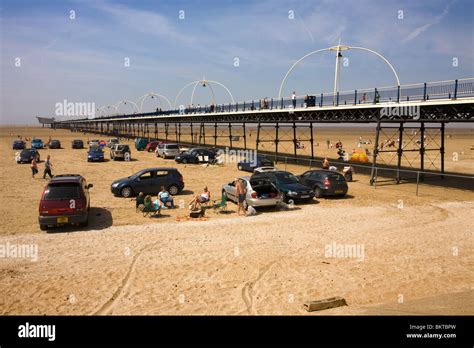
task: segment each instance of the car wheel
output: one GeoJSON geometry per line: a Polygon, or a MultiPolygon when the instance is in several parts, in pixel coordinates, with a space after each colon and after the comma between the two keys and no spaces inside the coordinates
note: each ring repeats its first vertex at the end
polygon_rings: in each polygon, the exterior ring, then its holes
{"type": "Polygon", "coordinates": [[[238,165],[238,170],[242,171],[243,169],[244,168],[240,165],[238,165]]]}
{"type": "Polygon", "coordinates": [[[314,189],[315,197],[317,198],[321,198],[323,195],[322,189],[319,187],[315,187],[314,189]]]}
{"type": "Polygon", "coordinates": [[[47,225],[40,224],[40,226],[39,224],[40,230],[45,231],[47,230],[47,225]]]}
{"type": "Polygon", "coordinates": [[[168,190],[171,195],[175,195],[179,193],[179,187],[176,185],[173,184],[168,187],[168,190]]]}
{"type": "Polygon", "coordinates": [[[89,224],[88,218],[85,222],[80,223],[80,226],[83,227],[87,227],[89,224]]]}
{"type": "Polygon", "coordinates": [[[132,194],[133,193],[131,188],[129,187],[125,187],[121,189],[121,193],[122,197],[123,197],[127,198],[131,196],[132,194]]]}
{"type": "Polygon", "coordinates": [[[187,162],[187,159],[183,159],[182,162],[183,164],[187,164],[188,160],[187,162]]]}

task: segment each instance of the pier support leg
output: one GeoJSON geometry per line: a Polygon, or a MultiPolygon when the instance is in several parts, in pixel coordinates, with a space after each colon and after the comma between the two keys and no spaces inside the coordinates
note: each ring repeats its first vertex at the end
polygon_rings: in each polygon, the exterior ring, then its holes
{"type": "Polygon", "coordinates": [[[399,141],[397,152],[398,159],[397,160],[397,173],[396,180],[397,184],[399,184],[401,180],[400,173],[402,156],[403,154],[403,140],[404,126],[402,122],[400,123],[399,132],[399,137],[398,141],[399,141]]]}
{"type": "Polygon", "coordinates": [[[378,154],[379,140],[381,128],[381,124],[379,120],[376,129],[376,133],[374,145],[373,156],[372,166],[370,180],[370,185],[373,185],[376,179],[376,172],[375,170],[376,166],[376,162],[378,154]]]}
{"type": "Polygon", "coordinates": [[[311,154],[311,158],[313,161],[314,157],[314,145],[313,128],[313,123],[311,122],[309,126],[310,130],[310,138],[311,154]]]}
{"type": "MultiPolygon", "coordinates": [[[[445,166],[444,168],[445,162],[445,125],[444,121],[441,125],[441,134],[440,132],[441,140],[440,155],[441,169],[441,173],[444,174],[445,170],[445,166]]],[[[444,176],[441,176],[442,179],[444,179],[444,176]]]]}
{"type": "MultiPolygon", "coordinates": [[[[420,148],[420,169],[423,173],[424,169],[425,141],[425,126],[424,122],[421,123],[420,132],[420,143],[421,141],[420,148]]],[[[425,174],[421,173],[420,176],[421,181],[425,180],[424,179],[424,175],[425,174]]]]}

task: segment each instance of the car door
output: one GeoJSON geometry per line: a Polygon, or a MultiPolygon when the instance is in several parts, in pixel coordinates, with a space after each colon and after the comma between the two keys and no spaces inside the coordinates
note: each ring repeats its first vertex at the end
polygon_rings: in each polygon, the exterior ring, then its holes
{"type": "Polygon", "coordinates": [[[154,171],[146,171],[139,175],[135,181],[133,189],[135,193],[143,192],[145,194],[152,194],[153,192],[155,173],[154,171]]]}
{"type": "Polygon", "coordinates": [[[157,193],[161,191],[161,186],[164,186],[167,190],[167,188],[170,183],[170,174],[168,171],[164,170],[159,170],[155,172],[155,175],[153,181],[153,193],[157,193]]]}
{"type": "Polygon", "coordinates": [[[233,182],[231,182],[227,184],[225,190],[226,190],[226,194],[229,200],[236,201],[236,192],[235,183],[233,182]]]}
{"type": "Polygon", "coordinates": [[[314,172],[306,172],[302,174],[300,178],[300,183],[307,186],[312,187],[314,182],[313,181],[312,174],[313,176],[314,172]]]}

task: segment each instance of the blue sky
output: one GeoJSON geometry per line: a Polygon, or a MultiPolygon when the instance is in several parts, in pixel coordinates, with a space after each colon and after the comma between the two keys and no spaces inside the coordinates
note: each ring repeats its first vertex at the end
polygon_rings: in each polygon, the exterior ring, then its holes
{"type": "MultiPolygon", "coordinates": [[[[34,116],[53,116],[56,103],[66,100],[72,102],[94,102],[98,106],[114,104],[123,99],[134,100],[150,91],[166,95],[172,102],[179,90],[190,81],[205,78],[225,83],[237,100],[277,96],[281,80],[292,64],[306,53],[337,44],[339,37],[346,45],[367,47],[380,53],[392,62],[403,84],[474,77],[474,2],[470,0],[422,0],[392,1],[388,0],[258,1],[85,1],[1,0],[1,35],[1,123],[31,123],[34,116]],[[15,66],[15,58],[21,58],[21,66],[15,66]],[[123,66],[127,56],[130,60],[130,67],[123,66]],[[69,18],[71,9],[75,12],[75,20],[69,18]],[[459,66],[453,66],[453,58],[457,58],[459,66]],[[239,58],[239,66],[234,66],[235,58],[239,58]],[[178,18],[182,9],[185,19],[178,18]]],[[[345,54],[349,59],[349,66],[342,68],[341,90],[395,85],[395,79],[388,67],[378,57],[362,52],[350,51],[345,54]]],[[[334,70],[334,56],[328,52],[310,57],[294,71],[288,80],[284,93],[288,96],[295,89],[298,94],[332,92],[334,70]]],[[[208,88],[197,88],[195,103],[209,103],[211,97],[208,88]]],[[[228,102],[229,98],[223,89],[214,86],[217,102],[228,102]]],[[[179,103],[188,104],[192,92],[190,87],[182,93],[179,103]]],[[[160,106],[155,100],[147,99],[143,108],[150,110],[160,106]]],[[[128,105],[121,105],[123,111],[129,111],[128,105]]]]}

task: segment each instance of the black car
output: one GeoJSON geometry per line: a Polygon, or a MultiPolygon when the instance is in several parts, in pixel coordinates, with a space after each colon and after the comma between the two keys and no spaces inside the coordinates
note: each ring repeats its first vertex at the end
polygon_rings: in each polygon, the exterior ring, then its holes
{"type": "Polygon", "coordinates": [[[87,153],[87,161],[89,162],[94,161],[103,162],[104,160],[104,151],[99,147],[91,147],[87,153]]]}
{"type": "Polygon", "coordinates": [[[331,196],[343,196],[347,194],[348,190],[348,186],[346,180],[343,175],[339,173],[334,171],[324,170],[311,170],[306,172],[299,176],[301,183],[312,188],[313,188],[316,197],[331,196]]]}
{"type": "Polygon", "coordinates": [[[215,151],[209,148],[193,148],[188,151],[180,154],[175,157],[175,161],[178,163],[195,163],[193,164],[202,163],[206,163],[211,161],[215,159],[216,155],[215,151]]]}
{"type": "Polygon", "coordinates": [[[20,150],[25,149],[26,145],[26,143],[22,140],[16,140],[13,142],[12,149],[15,150],[20,150]]]}
{"type": "Polygon", "coordinates": [[[72,149],[82,149],[84,148],[84,144],[82,140],[78,139],[76,139],[72,141],[72,149]]]}
{"type": "Polygon", "coordinates": [[[48,147],[51,149],[59,149],[61,148],[61,144],[59,140],[52,140],[48,143],[48,147]]]}
{"type": "Polygon", "coordinates": [[[126,178],[124,178],[114,181],[111,186],[111,191],[115,196],[129,197],[137,194],[141,192],[145,194],[156,194],[161,191],[161,186],[165,187],[171,195],[175,195],[179,193],[183,190],[184,186],[183,176],[181,174],[176,168],[147,168],[149,169],[144,169],[126,178]]]}
{"type": "Polygon", "coordinates": [[[40,160],[40,156],[39,151],[33,148],[29,148],[31,149],[25,149],[21,151],[17,158],[17,163],[31,163],[34,157],[38,163],[40,160]]]}
{"type": "Polygon", "coordinates": [[[312,200],[314,196],[314,193],[311,187],[306,186],[300,183],[298,177],[289,172],[285,171],[280,171],[279,170],[275,171],[258,173],[252,175],[251,180],[262,180],[266,179],[271,181],[274,186],[281,192],[283,193],[285,203],[291,200],[295,201],[304,200],[312,200]]]}
{"type": "Polygon", "coordinates": [[[263,156],[257,155],[256,158],[252,159],[246,159],[238,163],[237,168],[242,171],[244,171],[253,172],[255,168],[262,167],[273,167],[275,163],[271,160],[263,156]]]}

